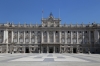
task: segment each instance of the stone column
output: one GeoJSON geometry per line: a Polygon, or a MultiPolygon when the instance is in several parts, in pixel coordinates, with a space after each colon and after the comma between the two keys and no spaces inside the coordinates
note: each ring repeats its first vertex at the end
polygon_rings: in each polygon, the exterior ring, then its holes
{"type": "Polygon", "coordinates": [[[37,32],[35,32],[35,44],[37,44],[37,32]]]}
{"type": "Polygon", "coordinates": [[[30,32],[30,42],[29,42],[31,45],[31,29],[30,32]]]}
{"type": "Polygon", "coordinates": [[[67,44],[67,32],[65,30],[65,44],[67,44]]]}
{"type": "Polygon", "coordinates": [[[91,45],[91,32],[89,30],[89,42],[91,45]]]}
{"type": "Polygon", "coordinates": [[[84,30],[83,32],[83,41],[82,39],[84,45],[84,30]]]}
{"type": "Polygon", "coordinates": [[[99,33],[98,30],[95,29],[94,34],[95,43],[97,44],[98,42],[99,37],[99,33]]]}
{"type": "Polygon", "coordinates": [[[8,30],[6,29],[5,35],[6,41],[6,45],[7,49],[6,47],[6,53],[8,53],[8,48],[9,50],[8,45],[8,30]]]}
{"type": "Polygon", "coordinates": [[[61,31],[59,31],[59,43],[61,43],[61,31]]]}
{"type": "Polygon", "coordinates": [[[47,31],[47,38],[49,44],[49,31],[47,31]]]}
{"type": "Polygon", "coordinates": [[[12,44],[13,42],[13,29],[12,31],[12,44]]]}
{"type": "Polygon", "coordinates": [[[4,29],[3,38],[3,43],[5,43],[5,37],[6,31],[4,29]]]}
{"type": "Polygon", "coordinates": [[[25,45],[25,30],[24,33],[24,42],[23,42],[25,45]]]}
{"type": "Polygon", "coordinates": [[[18,39],[18,45],[19,43],[19,30],[18,32],[18,36],[17,41],[18,39]]]}
{"type": "Polygon", "coordinates": [[[53,34],[54,38],[53,36],[54,42],[55,44],[55,38],[56,40],[55,35],[55,31],[53,31],[53,34]]]}
{"type": "MultiPolygon", "coordinates": [[[[100,34],[99,34],[100,30],[98,30],[98,40],[100,39],[99,35],[100,35],[100,34]]],[[[98,41],[98,45],[99,43],[100,45],[100,41],[98,41]]]]}
{"type": "Polygon", "coordinates": [[[43,31],[41,31],[41,43],[43,43],[43,31]]]}
{"type": "Polygon", "coordinates": [[[79,43],[78,40],[79,36],[78,35],[78,30],[77,33],[77,45],[79,43]]]}
{"type": "Polygon", "coordinates": [[[72,30],[71,32],[71,44],[73,43],[72,40],[72,36],[73,38],[72,34],[72,30]]]}
{"type": "Polygon", "coordinates": [[[6,30],[6,36],[5,36],[7,40],[6,43],[8,43],[8,30],[6,30]]]}

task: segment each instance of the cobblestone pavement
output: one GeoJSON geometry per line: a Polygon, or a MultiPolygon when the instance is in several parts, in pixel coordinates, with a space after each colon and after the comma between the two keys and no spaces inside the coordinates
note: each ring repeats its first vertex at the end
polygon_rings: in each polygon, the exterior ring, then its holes
{"type": "Polygon", "coordinates": [[[40,53],[42,54],[0,54],[0,66],[41,66],[39,65],[44,66],[76,66],[74,65],[81,66],[91,66],[100,65],[100,54],[69,54],[65,53],[61,54],[52,53],[54,54],[46,53],[48,54],[44,53],[40,53]]]}

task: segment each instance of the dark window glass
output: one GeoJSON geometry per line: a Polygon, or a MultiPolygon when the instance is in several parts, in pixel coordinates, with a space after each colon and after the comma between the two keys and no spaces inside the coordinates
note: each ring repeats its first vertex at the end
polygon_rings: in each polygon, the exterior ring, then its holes
{"type": "Polygon", "coordinates": [[[84,32],[87,33],[87,31],[84,32]]]}

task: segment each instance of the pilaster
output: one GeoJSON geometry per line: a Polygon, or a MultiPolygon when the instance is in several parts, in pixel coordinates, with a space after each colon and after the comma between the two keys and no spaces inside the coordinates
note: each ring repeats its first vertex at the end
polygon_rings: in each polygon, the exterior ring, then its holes
{"type": "Polygon", "coordinates": [[[71,45],[73,43],[72,40],[72,30],[71,33],[71,45]]]}
{"type": "Polygon", "coordinates": [[[91,45],[91,32],[89,30],[89,42],[91,45]]]}
{"type": "Polygon", "coordinates": [[[59,43],[61,43],[61,31],[59,31],[59,43]]]}
{"type": "Polygon", "coordinates": [[[13,42],[13,29],[12,31],[12,44],[13,42]]]}
{"type": "Polygon", "coordinates": [[[24,42],[23,42],[25,45],[25,30],[24,33],[24,42]]]}
{"type": "Polygon", "coordinates": [[[41,31],[41,41],[43,44],[44,39],[43,41],[43,31],[41,31]]]}
{"type": "Polygon", "coordinates": [[[6,31],[4,29],[3,36],[3,43],[5,43],[5,37],[6,31]]]}
{"type": "Polygon", "coordinates": [[[31,30],[30,33],[30,42],[29,42],[31,45],[31,30]]]}
{"type": "Polygon", "coordinates": [[[67,32],[65,30],[65,44],[67,44],[67,32]]]}
{"type": "Polygon", "coordinates": [[[79,35],[77,30],[77,44],[79,43],[78,40],[79,36],[78,35],[79,35]]]}
{"type": "Polygon", "coordinates": [[[84,30],[83,32],[83,41],[82,39],[84,45],[84,30]]]}
{"type": "Polygon", "coordinates": [[[18,38],[17,39],[19,44],[19,30],[18,32],[18,38]]]}
{"type": "Polygon", "coordinates": [[[47,31],[47,38],[49,44],[49,31],[47,31]]]}
{"type": "Polygon", "coordinates": [[[54,36],[53,40],[54,38],[54,44],[55,42],[55,38],[56,40],[55,35],[55,31],[53,31],[53,36],[54,36]]]}

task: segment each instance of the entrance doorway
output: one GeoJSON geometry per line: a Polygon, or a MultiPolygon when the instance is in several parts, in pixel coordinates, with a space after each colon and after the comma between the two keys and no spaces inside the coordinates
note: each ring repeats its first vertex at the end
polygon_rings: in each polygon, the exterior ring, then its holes
{"type": "Polygon", "coordinates": [[[53,47],[49,47],[49,53],[53,53],[53,47]]]}
{"type": "Polygon", "coordinates": [[[29,53],[29,47],[26,47],[25,52],[25,53],[29,53]]]}
{"type": "Polygon", "coordinates": [[[73,53],[76,53],[77,52],[75,47],[74,49],[73,47],[73,53]]]}

